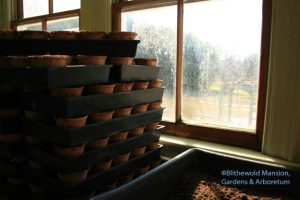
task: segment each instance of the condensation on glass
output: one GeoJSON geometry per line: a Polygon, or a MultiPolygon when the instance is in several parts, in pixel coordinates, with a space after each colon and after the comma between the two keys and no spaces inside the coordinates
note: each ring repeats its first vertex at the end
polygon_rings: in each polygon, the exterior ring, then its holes
{"type": "Polygon", "coordinates": [[[23,12],[24,18],[32,17],[36,16],[49,14],[49,5],[48,0],[23,0],[23,12]]]}
{"type": "Polygon", "coordinates": [[[182,119],[185,123],[208,126],[236,129],[240,129],[254,132],[256,125],[257,104],[258,94],[258,84],[261,38],[262,14],[262,0],[212,0],[184,4],[184,23],[183,58],[183,70],[182,119]]]}
{"type": "Polygon", "coordinates": [[[79,17],[77,16],[73,17],[63,18],[62,19],[52,20],[47,21],[47,31],[59,31],[63,30],[68,31],[78,31],[79,29],[79,17]]]}
{"type": "Polygon", "coordinates": [[[53,0],[53,11],[54,13],[59,12],[61,12],[69,10],[79,9],[80,7],[80,0],[53,0]]]}
{"type": "Polygon", "coordinates": [[[163,81],[163,86],[165,89],[162,106],[166,108],[163,115],[163,120],[174,122],[175,120],[175,92],[176,54],[176,30],[177,10],[176,6],[169,6],[165,7],[126,12],[122,12],[122,31],[132,31],[138,33],[138,38],[141,42],[138,46],[136,57],[154,58],[152,57],[158,58],[158,65],[162,67],[160,71],[160,77],[163,81]]]}
{"type": "Polygon", "coordinates": [[[42,30],[42,23],[40,22],[36,23],[33,23],[21,25],[18,25],[17,28],[18,31],[27,30],[42,30]]]}

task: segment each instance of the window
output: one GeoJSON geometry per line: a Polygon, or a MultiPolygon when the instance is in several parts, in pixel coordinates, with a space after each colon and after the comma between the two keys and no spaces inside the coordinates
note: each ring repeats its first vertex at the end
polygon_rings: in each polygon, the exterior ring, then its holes
{"type": "Polygon", "coordinates": [[[165,91],[162,106],[166,107],[163,117],[164,124],[168,133],[180,136],[189,137],[251,148],[260,149],[264,118],[268,56],[271,9],[271,0],[217,0],[199,1],[167,0],[161,1],[152,0],[148,1],[128,1],[115,4],[113,8],[114,17],[113,26],[117,31],[136,31],[141,42],[138,47],[136,57],[157,57],[161,68],[160,75],[164,82],[165,91]]]}
{"type": "Polygon", "coordinates": [[[79,18],[80,0],[72,0],[71,4],[69,0],[38,0],[40,1],[32,0],[18,0],[18,19],[12,23],[12,27],[18,30],[43,30],[47,31],[70,30],[75,30],[73,31],[79,30],[79,18]]]}
{"type": "Polygon", "coordinates": [[[136,57],[153,57],[158,59],[158,65],[163,66],[169,66],[161,68],[159,78],[163,80],[162,86],[165,87],[163,102],[163,106],[167,108],[164,111],[164,120],[166,121],[175,122],[175,91],[176,59],[176,23],[177,10],[176,6],[169,6],[167,7],[156,8],[129,12],[124,12],[122,15],[122,29],[125,31],[133,31],[138,33],[138,38],[141,42],[138,46],[136,57]],[[165,17],[161,18],[162,14],[165,17]]]}

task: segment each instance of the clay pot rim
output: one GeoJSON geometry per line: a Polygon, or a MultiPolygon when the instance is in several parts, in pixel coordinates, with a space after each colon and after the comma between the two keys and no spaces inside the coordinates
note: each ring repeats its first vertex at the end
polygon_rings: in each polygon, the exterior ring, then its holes
{"type": "Polygon", "coordinates": [[[125,60],[132,60],[132,62],[134,58],[132,57],[124,57],[112,56],[114,57],[110,57],[109,56],[110,60],[116,59],[116,60],[120,59],[125,60]]]}
{"type": "Polygon", "coordinates": [[[78,59],[85,58],[98,58],[96,57],[101,58],[107,58],[107,56],[103,55],[78,55],[74,58],[78,59]]]}
{"type": "Polygon", "coordinates": [[[71,147],[59,145],[53,144],[51,145],[55,148],[65,149],[76,148],[81,148],[83,145],[83,148],[85,148],[87,144],[87,142],[83,142],[85,143],[74,146],[71,147]]]}
{"type": "Polygon", "coordinates": [[[88,115],[83,115],[85,116],[72,117],[68,118],[62,117],[54,117],[55,120],[59,119],[62,120],[75,119],[80,119],[78,118],[87,119],[88,115]]]}
{"type": "Polygon", "coordinates": [[[135,38],[136,38],[138,34],[136,32],[124,31],[111,31],[113,32],[109,32],[108,35],[111,40],[112,38],[110,37],[114,36],[127,35],[131,35],[135,38]]]}
{"type": "Polygon", "coordinates": [[[157,58],[142,58],[136,57],[138,58],[134,58],[134,60],[147,61],[157,61],[157,58]]]}
{"type": "Polygon", "coordinates": [[[67,60],[72,58],[71,56],[65,55],[35,55],[31,56],[28,56],[28,58],[32,60],[33,59],[48,60],[67,60]]]}

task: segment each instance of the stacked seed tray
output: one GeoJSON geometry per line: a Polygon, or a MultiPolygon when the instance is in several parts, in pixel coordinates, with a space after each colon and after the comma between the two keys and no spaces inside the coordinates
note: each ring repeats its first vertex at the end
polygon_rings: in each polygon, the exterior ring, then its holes
{"type": "MultiPolygon", "coordinates": [[[[127,65],[109,65],[71,65],[67,67],[39,68],[21,68],[5,67],[0,69],[0,84],[12,85],[16,87],[23,87],[17,95],[16,105],[23,111],[23,115],[13,127],[19,127],[24,137],[17,149],[21,148],[21,152],[25,152],[26,161],[22,163],[21,173],[26,179],[22,195],[26,195],[31,199],[78,199],[78,197],[85,199],[115,188],[126,183],[159,165],[161,145],[158,144],[160,133],[163,127],[158,125],[164,111],[160,106],[163,93],[163,89],[154,85],[147,87],[139,87],[140,83],[153,82],[157,79],[159,67],[127,65]],[[81,86],[81,95],[72,95],[57,94],[61,88],[77,88],[81,86]],[[97,86],[101,87],[112,86],[110,93],[106,91],[99,92],[97,86]],[[132,89],[128,89],[127,84],[131,85],[132,89]]],[[[46,52],[74,55],[81,54],[99,54],[107,56],[134,57],[138,41],[134,40],[106,40],[79,42],[75,40],[56,41],[44,40],[24,40],[17,42],[13,40],[3,40],[4,44],[0,49],[0,53],[21,55],[42,54],[46,52]],[[8,52],[3,50],[5,45],[16,48],[16,52],[8,52]],[[32,42],[35,44],[33,48],[26,46],[32,42]],[[43,46],[41,51],[37,46],[43,46]]],[[[6,169],[0,162],[0,172],[6,169]]],[[[14,163],[8,162],[4,164],[11,164],[17,167],[14,163]]]]}
{"type": "Polygon", "coordinates": [[[16,191],[25,191],[25,181],[24,176],[20,167],[24,162],[26,160],[22,154],[24,147],[23,137],[21,133],[20,120],[19,104],[18,103],[17,92],[15,88],[7,85],[1,85],[0,88],[0,192],[4,195],[8,195],[12,194],[16,191]]]}

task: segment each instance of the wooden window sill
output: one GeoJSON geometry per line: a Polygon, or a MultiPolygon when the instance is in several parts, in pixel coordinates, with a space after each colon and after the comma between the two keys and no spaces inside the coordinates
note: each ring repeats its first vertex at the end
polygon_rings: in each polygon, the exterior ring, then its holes
{"type": "Polygon", "coordinates": [[[160,143],[164,145],[162,152],[162,156],[165,158],[172,158],[176,156],[186,150],[192,148],[198,148],[208,150],[225,154],[242,158],[248,159],[276,164],[281,165],[292,168],[300,169],[300,163],[291,162],[270,156],[264,154],[258,151],[237,147],[227,145],[204,141],[186,138],[184,138],[168,135],[162,135],[160,139],[160,143]]]}

